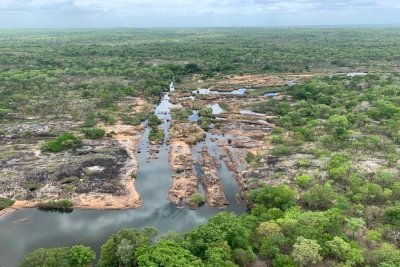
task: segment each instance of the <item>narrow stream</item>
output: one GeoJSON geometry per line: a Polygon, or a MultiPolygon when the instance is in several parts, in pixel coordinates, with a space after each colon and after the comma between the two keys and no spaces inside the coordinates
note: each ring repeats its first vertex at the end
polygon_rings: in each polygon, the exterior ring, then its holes
{"type": "MultiPolygon", "coordinates": [[[[207,223],[207,219],[222,211],[206,206],[201,206],[198,210],[178,209],[166,199],[172,183],[172,173],[168,160],[169,148],[165,141],[159,148],[158,159],[154,159],[147,163],[148,138],[149,128],[147,128],[140,141],[139,147],[142,152],[137,154],[139,165],[136,181],[136,190],[141,194],[143,202],[142,209],[106,211],[100,210],[74,210],[70,213],[45,212],[35,209],[24,209],[0,218],[0,266],[9,267],[16,267],[29,252],[41,247],[46,248],[79,245],[89,246],[99,255],[101,245],[105,243],[110,236],[122,228],[136,228],[140,229],[147,226],[155,226],[159,231],[159,235],[173,229],[178,232],[185,232],[201,224],[207,223]],[[22,219],[30,219],[26,222],[11,223],[22,219]]],[[[218,171],[225,194],[230,203],[225,211],[243,214],[246,210],[245,202],[238,206],[234,200],[235,194],[240,193],[237,183],[222,161],[218,171]]],[[[173,106],[168,100],[168,93],[156,108],[155,113],[162,119],[167,141],[170,123],[168,121],[171,117],[168,107],[173,106]]],[[[209,153],[218,157],[219,149],[214,142],[209,141],[211,136],[222,140],[230,137],[207,134],[206,141],[197,145],[196,149],[200,148],[205,145],[210,147],[209,153]]],[[[196,162],[196,173],[201,176],[201,166],[196,162]]],[[[195,160],[198,154],[191,148],[195,160]]],[[[199,181],[199,193],[204,194],[199,181]]],[[[190,120],[197,120],[193,116],[190,120]]]]}

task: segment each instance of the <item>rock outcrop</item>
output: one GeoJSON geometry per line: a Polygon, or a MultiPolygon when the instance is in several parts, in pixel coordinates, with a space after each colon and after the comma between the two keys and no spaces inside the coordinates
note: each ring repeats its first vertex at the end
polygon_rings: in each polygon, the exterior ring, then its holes
{"type": "Polygon", "coordinates": [[[216,161],[220,162],[216,158],[211,156],[208,151],[208,147],[203,147],[198,158],[199,163],[203,166],[201,169],[203,173],[201,180],[202,185],[205,192],[205,203],[210,206],[220,209],[225,209],[227,204],[229,204],[226,198],[222,187],[220,183],[220,179],[218,175],[216,161]]]}
{"type": "Polygon", "coordinates": [[[191,197],[198,191],[198,178],[195,171],[195,165],[196,161],[191,157],[191,153],[189,147],[189,145],[182,141],[172,141],[170,145],[170,149],[168,159],[172,170],[177,173],[173,178],[172,186],[169,191],[168,196],[168,200],[175,204],[179,204],[183,202],[189,202],[191,197]]]}

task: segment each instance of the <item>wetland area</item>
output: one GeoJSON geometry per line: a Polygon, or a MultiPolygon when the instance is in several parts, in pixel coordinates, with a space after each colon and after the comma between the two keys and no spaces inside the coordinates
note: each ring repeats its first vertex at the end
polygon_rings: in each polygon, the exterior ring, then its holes
{"type": "MultiPolygon", "coordinates": [[[[173,120],[170,111],[184,109],[182,105],[200,105],[195,98],[186,98],[176,91],[171,83],[170,92],[163,94],[160,102],[155,106],[154,111],[162,123],[157,126],[164,131],[164,140],[156,142],[150,141],[148,137],[151,127],[146,127],[147,121],[136,128],[119,125],[114,126],[109,130],[133,131],[124,135],[116,134],[113,138],[100,140],[85,140],[85,149],[73,156],[67,152],[56,156],[48,154],[40,155],[38,151],[28,152],[29,147],[23,147],[23,154],[13,154],[13,157],[3,161],[4,167],[16,169],[13,163],[24,169],[21,162],[30,154],[36,166],[31,168],[30,176],[25,176],[26,180],[36,179],[47,185],[29,190],[10,190],[27,181],[13,181],[8,190],[9,196],[17,192],[24,191],[17,199],[16,205],[3,211],[4,215],[0,219],[0,225],[8,225],[0,228],[0,238],[7,241],[0,244],[0,264],[6,266],[16,266],[26,254],[40,247],[70,246],[79,243],[92,248],[98,254],[100,250],[100,244],[104,243],[110,235],[122,228],[142,228],[148,226],[155,226],[161,234],[169,230],[184,232],[200,224],[206,223],[208,218],[223,210],[240,215],[246,212],[247,208],[244,193],[244,183],[240,173],[246,169],[245,157],[247,149],[253,149],[257,144],[251,142],[249,136],[266,131],[259,125],[254,125],[248,121],[258,122],[260,114],[245,111],[234,114],[226,114],[218,120],[218,129],[212,122],[207,133],[198,126],[197,121],[200,117],[195,109],[185,121],[173,120]],[[75,209],[68,212],[52,211],[44,211],[32,208],[44,195],[51,196],[55,199],[66,197],[73,200],[75,209]],[[77,183],[82,187],[81,191],[76,187],[74,192],[65,193],[65,186],[71,184],[67,177],[76,177],[81,180],[77,183]],[[198,192],[205,197],[205,206],[191,205],[189,210],[190,198],[198,192]],[[237,124],[233,121],[241,117],[247,122],[237,124]],[[198,141],[188,140],[197,134],[202,136],[198,141]],[[137,174],[135,179],[129,179],[131,171],[137,174]],[[250,132],[243,130],[246,126],[255,128],[250,132]],[[174,105],[170,101],[170,94],[174,95],[174,105]],[[50,179],[45,177],[56,177],[56,182],[50,179]],[[175,103],[182,98],[183,103],[175,103]]],[[[222,99],[207,101],[213,115],[222,116],[223,109],[217,104],[222,99]]],[[[42,127],[26,124],[26,128],[48,129],[47,125],[42,127]]],[[[243,95],[245,89],[233,91],[232,95],[243,95]]],[[[13,145],[11,140],[6,147],[13,145]]],[[[212,95],[219,95],[217,91],[212,95]]]]}

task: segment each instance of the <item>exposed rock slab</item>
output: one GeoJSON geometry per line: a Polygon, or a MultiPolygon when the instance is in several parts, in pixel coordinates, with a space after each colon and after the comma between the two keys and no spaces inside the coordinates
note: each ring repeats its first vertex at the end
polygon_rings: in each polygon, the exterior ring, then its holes
{"type": "Polygon", "coordinates": [[[198,178],[195,171],[195,166],[196,162],[191,156],[190,148],[188,144],[182,141],[172,141],[170,145],[170,149],[168,157],[169,162],[172,170],[178,173],[177,175],[173,177],[172,186],[169,191],[168,196],[168,200],[173,203],[178,204],[184,201],[189,202],[190,198],[198,191],[198,178]]]}
{"type": "Polygon", "coordinates": [[[53,200],[68,199],[74,203],[73,208],[84,209],[120,209],[137,208],[141,206],[141,198],[134,188],[135,181],[131,177],[131,173],[136,172],[138,168],[138,162],[134,152],[138,142],[137,138],[128,137],[124,140],[84,140],[84,144],[92,149],[76,154],[68,152],[41,154],[37,146],[32,146],[22,151],[17,151],[3,147],[3,156],[0,162],[1,172],[0,185],[0,196],[14,199],[16,202],[12,208],[34,207],[38,202],[53,200]]]}
{"type": "Polygon", "coordinates": [[[205,202],[206,204],[215,208],[224,209],[228,203],[222,187],[220,183],[220,178],[219,178],[214,159],[208,152],[208,147],[203,147],[200,153],[198,160],[202,167],[201,169],[203,173],[201,180],[205,194],[205,202]]]}

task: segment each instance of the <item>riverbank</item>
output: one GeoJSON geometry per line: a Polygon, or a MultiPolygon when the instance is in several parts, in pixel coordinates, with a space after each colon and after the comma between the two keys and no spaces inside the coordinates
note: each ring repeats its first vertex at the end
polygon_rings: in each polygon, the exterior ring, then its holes
{"type": "MultiPolygon", "coordinates": [[[[84,140],[87,150],[77,155],[66,153],[58,154],[39,155],[27,162],[22,162],[20,166],[25,167],[33,161],[35,162],[29,172],[25,172],[21,169],[20,177],[15,177],[8,182],[9,189],[0,196],[12,198],[16,201],[13,206],[0,211],[0,217],[11,213],[16,210],[36,207],[37,203],[65,199],[72,201],[74,209],[112,210],[121,209],[132,209],[141,207],[142,201],[140,194],[136,191],[134,177],[139,168],[139,164],[136,153],[140,137],[123,134],[118,134],[115,138],[99,140],[84,140]],[[24,187],[31,185],[31,190],[24,187]],[[44,180],[45,176],[49,179],[44,180]]],[[[19,159],[24,160],[24,152],[14,155],[14,162],[19,159]]]]}

